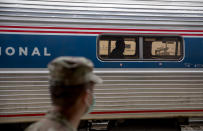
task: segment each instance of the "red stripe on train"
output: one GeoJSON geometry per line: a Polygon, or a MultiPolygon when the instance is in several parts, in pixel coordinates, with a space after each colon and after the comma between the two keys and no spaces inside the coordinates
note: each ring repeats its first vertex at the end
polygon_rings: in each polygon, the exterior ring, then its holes
{"type": "Polygon", "coordinates": [[[28,116],[26,117],[30,116],[28,117],[33,116],[44,116],[45,114],[46,113],[43,113],[39,114],[19,114],[5,115],[0,115],[0,117],[25,117],[28,116]]]}
{"type": "MultiPolygon", "coordinates": [[[[74,31],[43,31],[27,30],[0,30],[0,32],[10,32],[25,33],[55,33],[70,34],[94,34],[109,33],[115,33],[113,34],[118,33],[123,33],[125,32],[90,32],[74,31]]],[[[174,35],[174,33],[125,33],[126,34],[169,34],[174,35]]],[[[203,36],[203,34],[187,34],[175,33],[183,36],[203,36]]]]}
{"type": "Polygon", "coordinates": [[[124,29],[108,28],[85,28],[69,27],[45,27],[29,26],[1,26],[0,24],[0,28],[17,28],[32,29],[66,29],[75,30],[73,29],[78,30],[105,30],[120,31],[153,31],[168,32],[203,32],[203,30],[175,30],[159,29],[124,29]]]}
{"type": "Polygon", "coordinates": [[[166,112],[164,113],[171,112],[169,113],[174,112],[203,112],[203,110],[146,110],[148,111],[144,110],[146,111],[114,111],[100,112],[91,112],[91,114],[116,114],[131,113],[163,113],[166,112]]]}
{"type": "MultiPolygon", "coordinates": [[[[114,111],[98,112],[92,112],[89,114],[120,114],[135,113],[170,113],[174,112],[172,113],[177,112],[203,112],[203,108],[202,110],[153,110],[137,111],[114,111]]],[[[38,114],[20,114],[4,115],[0,115],[0,117],[20,117],[35,116],[44,116],[45,114],[46,113],[42,113],[38,114]]]]}

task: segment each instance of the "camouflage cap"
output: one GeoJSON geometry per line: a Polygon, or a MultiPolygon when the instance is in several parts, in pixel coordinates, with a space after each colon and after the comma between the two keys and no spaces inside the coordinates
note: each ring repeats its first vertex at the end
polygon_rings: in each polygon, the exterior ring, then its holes
{"type": "Polygon", "coordinates": [[[62,56],[64,57],[59,57],[55,59],[48,64],[48,68],[50,72],[50,78],[51,80],[63,82],[64,85],[71,86],[79,85],[87,83],[87,82],[102,83],[102,79],[99,77],[95,75],[94,76],[93,69],[94,65],[93,64],[91,61],[83,57],[72,57],[62,56]]]}

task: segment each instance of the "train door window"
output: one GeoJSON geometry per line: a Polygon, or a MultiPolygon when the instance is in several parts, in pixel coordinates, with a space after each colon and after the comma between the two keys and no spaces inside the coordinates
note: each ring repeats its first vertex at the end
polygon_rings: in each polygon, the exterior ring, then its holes
{"type": "Polygon", "coordinates": [[[99,58],[102,60],[131,60],[138,59],[138,55],[137,51],[138,47],[137,37],[123,36],[100,36],[100,38],[98,44],[98,50],[99,58]]]}
{"type": "Polygon", "coordinates": [[[169,37],[164,36],[160,37],[143,37],[143,59],[145,60],[149,59],[164,60],[180,60],[183,56],[183,52],[181,38],[177,37],[169,37]]]}

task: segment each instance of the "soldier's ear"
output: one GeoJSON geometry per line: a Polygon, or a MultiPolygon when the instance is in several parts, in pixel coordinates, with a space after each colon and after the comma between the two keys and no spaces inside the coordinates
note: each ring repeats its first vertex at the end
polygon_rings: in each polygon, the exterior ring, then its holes
{"type": "Polygon", "coordinates": [[[89,102],[91,98],[93,92],[94,84],[95,83],[91,82],[86,85],[87,87],[84,91],[82,98],[84,103],[87,105],[89,105],[90,102],[89,102]]]}
{"type": "Polygon", "coordinates": [[[83,104],[87,104],[89,97],[89,93],[87,89],[85,90],[84,91],[81,96],[81,100],[83,104]]]}

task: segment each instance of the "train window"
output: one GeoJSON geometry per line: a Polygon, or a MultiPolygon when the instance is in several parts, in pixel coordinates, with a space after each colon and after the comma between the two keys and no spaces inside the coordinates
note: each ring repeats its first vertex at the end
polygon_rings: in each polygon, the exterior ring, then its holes
{"type": "Polygon", "coordinates": [[[143,37],[143,59],[151,59],[168,60],[178,60],[182,58],[183,53],[182,48],[181,41],[179,37],[169,37],[164,36],[160,37],[143,37]]]}
{"type": "Polygon", "coordinates": [[[183,56],[183,45],[182,38],[178,36],[162,36],[154,35],[156,36],[148,35],[118,35],[106,35],[102,34],[104,35],[100,35],[98,40],[97,47],[97,51],[98,57],[102,60],[113,60],[120,61],[133,60],[138,61],[167,60],[176,60],[174,61],[180,60],[183,56]]]}
{"type": "Polygon", "coordinates": [[[115,60],[113,59],[120,60],[125,60],[136,59],[138,58],[137,49],[138,48],[137,41],[138,40],[137,37],[126,37],[113,36],[109,37],[100,37],[98,47],[98,52],[100,59],[105,60],[115,60]]]}

